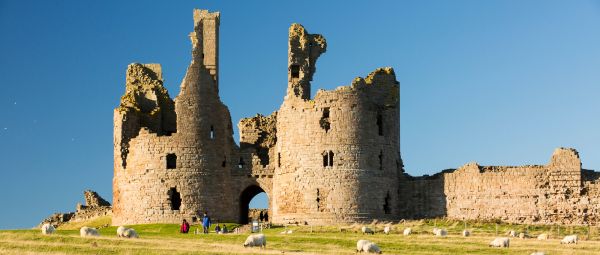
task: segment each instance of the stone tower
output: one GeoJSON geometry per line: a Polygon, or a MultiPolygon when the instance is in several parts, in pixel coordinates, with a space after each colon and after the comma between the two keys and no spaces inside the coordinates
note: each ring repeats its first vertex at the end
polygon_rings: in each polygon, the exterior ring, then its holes
{"type": "Polygon", "coordinates": [[[204,210],[230,220],[236,217],[230,208],[233,196],[227,192],[230,185],[231,154],[235,144],[232,138],[232,127],[228,108],[221,102],[218,93],[218,43],[219,13],[210,13],[205,10],[194,10],[194,30],[190,35],[192,43],[192,60],[181,86],[181,92],[173,103],[163,85],[160,65],[131,64],[127,69],[126,92],[114,114],[115,170],[113,184],[113,225],[159,222],[180,222],[182,218],[195,219],[204,210]]]}
{"type": "Polygon", "coordinates": [[[305,222],[309,224],[327,224],[339,222],[367,221],[374,219],[397,220],[399,179],[402,174],[402,166],[399,149],[399,86],[392,68],[379,68],[365,78],[356,78],[351,86],[339,87],[333,91],[319,90],[311,101],[310,82],[315,71],[317,58],[326,51],[326,40],[322,35],[308,33],[300,24],[293,24],[289,29],[288,74],[288,86],[286,98],[277,114],[277,140],[276,149],[279,162],[273,178],[272,207],[275,222],[305,222]]]}

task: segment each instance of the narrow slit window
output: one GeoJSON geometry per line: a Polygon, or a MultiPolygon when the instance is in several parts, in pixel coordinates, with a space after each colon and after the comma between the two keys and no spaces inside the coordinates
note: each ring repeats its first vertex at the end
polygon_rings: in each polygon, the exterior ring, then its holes
{"type": "Polygon", "coordinates": [[[225,155],[224,158],[222,162],[222,166],[224,169],[227,165],[227,159],[225,155]]]}
{"type": "Polygon", "coordinates": [[[290,68],[291,77],[294,78],[299,78],[300,69],[299,65],[291,65],[290,68]]]}
{"type": "Polygon", "coordinates": [[[378,132],[379,136],[383,136],[383,117],[381,113],[378,113],[377,115],[377,119],[376,121],[378,129],[378,132]]]}
{"type": "Polygon", "coordinates": [[[390,191],[388,191],[386,196],[384,200],[384,202],[383,209],[385,214],[391,214],[391,209],[390,202],[391,198],[389,192],[390,191]]]}
{"type": "Polygon", "coordinates": [[[240,157],[238,164],[238,168],[241,169],[244,167],[245,163],[243,157],[240,157]]]}
{"type": "Polygon", "coordinates": [[[278,164],[278,167],[281,167],[281,153],[278,153],[278,162],[277,160],[278,164]]]}
{"type": "Polygon", "coordinates": [[[179,192],[178,192],[176,188],[172,187],[169,191],[168,193],[170,202],[171,210],[180,210],[181,202],[181,196],[179,192]]]}
{"type": "Polygon", "coordinates": [[[325,152],[322,154],[323,158],[323,167],[325,167],[329,166],[329,161],[328,154],[329,153],[325,152]]]}
{"type": "Polygon", "coordinates": [[[333,165],[334,153],[331,151],[330,150],[328,156],[329,158],[328,163],[330,164],[328,165],[332,167],[333,165]]]}
{"type": "Polygon", "coordinates": [[[210,131],[210,139],[214,139],[215,137],[215,133],[214,128],[211,124],[210,131]]]}
{"type": "Polygon", "coordinates": [[[177,158],[176,154],[172,154],[167,154],[166,159],[166,168],[169,169],[176,169],[177,165],[176,160],[177,162],[177,158]]]}
{"type": "Polygon", "coordinates": [[[321,200],[320,195],[320,191],[321,190],[317,189],[317,193],[316,197],[317,196],[316,200],[317,204],[317,211],[320,211],[320,204],[321,200]]]}
{"type": "Polygon", "coordinates": [[[379,170],[383,170],[383,151],[380,151],[380,153],[378,157],[379,159],[379,170]]]}

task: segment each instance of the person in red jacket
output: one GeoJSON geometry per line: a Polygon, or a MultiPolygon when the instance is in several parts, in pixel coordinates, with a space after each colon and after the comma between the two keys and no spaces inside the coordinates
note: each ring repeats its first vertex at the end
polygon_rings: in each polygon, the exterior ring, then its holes
{"type": "Polygon", "coordinates": [[[188,233],[190,228],[190,226],[188,222],[184,219],[183,219],[180,229],[180,233],[188,233]]]}

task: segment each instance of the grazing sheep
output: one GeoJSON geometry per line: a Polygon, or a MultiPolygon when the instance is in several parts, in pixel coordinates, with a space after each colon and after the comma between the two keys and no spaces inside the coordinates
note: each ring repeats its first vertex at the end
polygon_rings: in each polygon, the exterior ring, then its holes
{"type": "Polygon", "coordinates": [[[407,236],[411,234],[412,233],[412,229],[410,228],[406,228],[405,230],[404,228],[403,235],[407,236]]]}
{"type": "Polygon", "coordinates": [[[125,230],[123,234],[123,237],[130,238],[139,238],[138,234],[137,233],[134,229],[129,228],[125,230]]]}
{"type": "Polygon", "coordinates": [[[568,235],[563,238],[560,243],[563,244],[569,244],[574,243],[572,244],[577,244],[578,240],[578,236],[576,235],[568,235]]]}
{"type": "Polygon", "coordinates": [[[293,230],[287,230],[286,234],[292,234],[293,232],[293,230]]]}
{"type": "Polygon", "coordinates": [[[545,255],[545,253],[543,252],[534,252],[529,255],[545,255]]]}
{"type": "Polygon", "coordinates": [[[539,235],[538,235],[537,239],[540,240],[547,240],[548,238],[548,234],[544,233],[539,235]]]}
{"type": "Polygon", "coordinates": [[[94,228],[86,227],[85,226],[80,229],[80,236],[82,237],[95,236],[99,236],[99,234],[98,230],[94,228]]]}
{"type": "Polygon", "coordinates": [[[357,243],[357,252],[376,253],[380,254],[382,253],[379,247],[374,243],[367,240],[358,240],[357,243]]]}
{"type": "Polygon", "coordinates": [[[361,229],[362,233],[365,234],[374,234],[374,232],[371,228],[364,226],[361,229]]]}
{"type": "Polygon", "coordinates": [[[41,230],[42,234],[47,235],[53,234],[55,231],[55,229],[52,224],[46,223],[41,227],[41,230]]]}
{"type": "Polygon", "coordinates": [[[513,230],[511,230],[507,232],[507,235],[511,237],[517,237],[517,232],[513,230]]]}
{"type": "Polygon", "coordinates": [[[391,227],[389,226],[385,226],[383,230],[383,231],[385,234],[389,234],[391,230],[391,227]]]}
{"type": "Polygon", "coordinates": [[[470,236],[471,232],[470,234],[470,231],[465,229],[465,230],[462,231],[462,235],[463,237],[467,237],[470,236]]]}
{"type": "Polygon", "coordinates": [[[363,246],[367,243],[369,243],[369,241],[367,240],[362,240],[362,239],[357,241],[356,251],[358,252],[362,252],[362,250],[363,246]]]}
{"type": "Polygon", "coordinates": [[[124,237],[123,234],[127,228],[123,226],[119,226],[117,229],[117,236],[120,237],[124,237]]]}
{"type": "Polygon", "coordinates": [[[376,244],[372,242],[368,242],[362,247],[362,251],[368,253],[375,253],[380,254],[382,253],[380,249],[376,244]]]}
{"type": "Polygon", "coordinates": [[[504,247],[508,248],[510,243],[510,239],[505,237],[501,238],[495,238],[491,243],[490,241],[489,247],[504,247]]]}
{"type": "Polygon", "coordinates": [[[443,229],[435,228],[433,230],[433,234],[436,236],[442,236],[442,237],[447,235],[447,230],[443,229]]]}
{"type": "Polygon", "coordinates": [[[261,248],[266,248],[266,238],[264,234],[251,234],[253,235],[248,236],[245,242],[244,243],[244,247],[253,247],[257,246],[261,248]]]}

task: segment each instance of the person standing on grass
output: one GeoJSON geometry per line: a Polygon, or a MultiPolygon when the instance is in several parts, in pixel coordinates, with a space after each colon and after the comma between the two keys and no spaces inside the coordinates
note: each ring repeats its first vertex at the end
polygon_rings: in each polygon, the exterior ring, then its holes
{"type": "Polygon", "coordinates": [[[184,219],[183,219],[180,229],[180,233],[188,233],[189,231],[190,226],[188,222],[184,219]]]}
{"type": "Polygon", "coordinates": [[[264,213],[264,221],[266,222],[270,221],[268,219],[269,215],[268,217],[268,211],[264,213]]]}
{"type": "Polygon", "coordinates": [[[204,212],[203,218],[202,220],[203,230],[204,234],[208,234],[211,223],[210,217],[208,216],[207,212],[204,212]]]}

